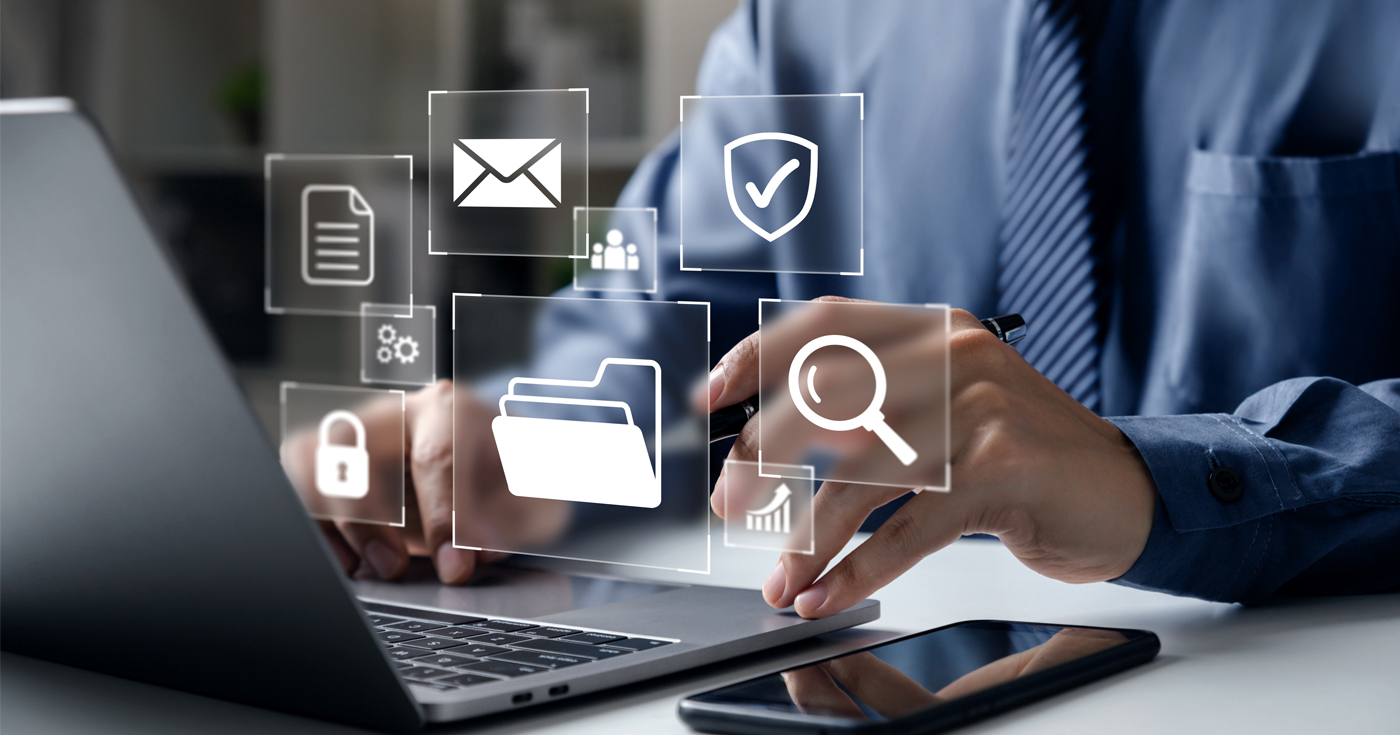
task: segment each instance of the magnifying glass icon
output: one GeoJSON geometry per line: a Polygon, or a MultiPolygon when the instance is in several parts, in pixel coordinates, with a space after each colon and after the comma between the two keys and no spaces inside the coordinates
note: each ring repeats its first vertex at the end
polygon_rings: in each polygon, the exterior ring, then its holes
{"type": "MultiPolygon", "coordinates": [[[[789,389],[793,400],[800,413],[813,424],[829,431],[849,431],[859,427],[875,433],[905,466],[911,465],[918,457],[917,452],[897,433],[886,423],[881,408],[887,392],[887,378],[881,362],[876,354],[862,342],[845,335],[826,335],[812,340],[799,350],[791,365],[789,373],[789,389]],[[874,373],[875,389],[872,401],[866,409],[854,418],[839,420],[829,419],[813,411],[801,392],[801,369],[807,358],[817,350],[829,346],[844,346],[860,354],[868,362],[874,373]]],[[[820,403],[820,399],[811,388],[816,366],[812,366],[808,374],[808,389],[816,402],[820,403]]]]}

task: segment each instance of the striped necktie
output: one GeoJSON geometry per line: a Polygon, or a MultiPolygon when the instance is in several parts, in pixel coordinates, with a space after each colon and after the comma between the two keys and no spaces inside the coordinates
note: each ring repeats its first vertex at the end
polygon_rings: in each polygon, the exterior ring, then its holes
{"type": "Polygon", "coordinates": [[[998,313],[1019,313],[1026,319],[1035,337],[1022,343],[1024,357],[1034,367],[1091,410],[1098,410],[1100,400],[1098,330],[1085,125],[1081,48],[1077,16],[1070,3],[1058,0],[1030,0],[1030,13],[1023,40],[1008,140],[1007,190],[1000,236],[998,313]]]}

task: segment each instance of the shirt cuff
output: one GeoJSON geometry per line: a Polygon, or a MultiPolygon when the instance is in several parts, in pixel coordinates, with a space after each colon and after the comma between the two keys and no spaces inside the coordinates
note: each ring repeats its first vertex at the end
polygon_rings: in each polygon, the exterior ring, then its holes
{"type": "Polygon", "coordinates": [[[1273,540],[1273,514],[1301,504],[1302,497],[1280,452],[1236,417],[1220,413],[1176,416],[1108,418],[1135,444],[1157,485],[1158,501],[1148,542],[1132,569],[1113,582],[1126,586],[1217,601],[1252,602],[1247,596],[1273,540]]]}

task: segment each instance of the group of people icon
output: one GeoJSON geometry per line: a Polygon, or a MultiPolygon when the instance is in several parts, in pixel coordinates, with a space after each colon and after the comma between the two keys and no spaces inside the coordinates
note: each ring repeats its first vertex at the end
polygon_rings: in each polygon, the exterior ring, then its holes
{"type": "Polygon", "coordinates": [[[593,243],[590,263],[592,270],[620,270],[637,271],[640,267],[640,258],[638,254],[638,246],[634,243],[628,243],[625,247],[622,245],[623,235],[619,229],[611,229],[607,233],[605,238],[607,242],[606,248],[602,243],[593,243]]]}

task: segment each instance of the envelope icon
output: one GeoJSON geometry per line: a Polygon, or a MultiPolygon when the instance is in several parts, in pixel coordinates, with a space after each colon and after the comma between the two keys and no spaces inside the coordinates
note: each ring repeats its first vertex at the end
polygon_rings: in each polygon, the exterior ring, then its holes
{"type": "Polygon", "coordinates": [[[562,143],[555,139],[459,139],[453,148],[453,200],[459,207],[555,208],[559,206],[562,198],[562,143]]]}
{"type": "Polygon", "coordinates": [[[493,419],[492,428],[510,494],[525,497],[649,508],[657,508],[661,500],[661,434],[660,403],[661,369],[656,361],[618,358],[603,359],[593,380],[581,381],[517,377],[510,381],[508,393],[500,399],[501,415],[493,419]],[[625,402],[590,398],[569,398],[517,394],[519,384],[596,388],[609,365],[636,365],[654,369],[655,460],[649,459],[645,436],[633,420],[631,406],[625,402]],[[511,401],[587,407],[621,412],[626,423],[511,416],[506,406],[511,401]]]}

